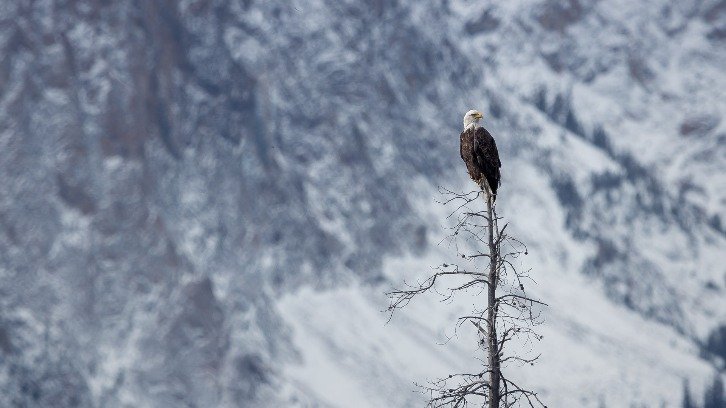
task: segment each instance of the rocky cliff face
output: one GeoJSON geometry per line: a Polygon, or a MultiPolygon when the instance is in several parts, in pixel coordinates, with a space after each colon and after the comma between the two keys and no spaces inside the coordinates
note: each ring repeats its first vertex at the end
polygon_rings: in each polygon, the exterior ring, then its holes
{"type": "MultiPolygon", "coordinates": [[[[708,372],[693,346],[726,321],[724,254],[726,250],[726,141],[724,87],[726,8],[723,1],[651,2],[552,0],[484,6],[463,1],[197,1],[17,1],[0,6],[0,259],[0,406],[257,406],[335,404],[313,385],[290,379],[288,367],[311,361],[285,308],[296,302],[277,302],[310,286],[321,292],[359,287],[359,293],[379,293],[400,278],[386,267],[388,260],[412,256],[435,258],[439,219],[430,216],[436,185],[464,186],[466,177],[456,149],[461,115],[472,106],[484,111],[504,157],[502,210],[537,253],[547,296],[568,273],[624,319],[643,319],[684,344],[679,362],[663,366],[675,382],[684,363],[694,376],[708,372]]],[[[557,321],[571,321],[555,306],[552,327],[565,338],[578,338],[557,321]]],[[[326,341],[324,319],[309,319],[321,342],[326,341]]],[[[348,372],[353,385],[366,382],[371,373],[348,372]]],[[[550,386],[552,398],[580,398],[550,386]]],[[[662,396],[650,395],[637,400],[654,405],[662,396]]],[[[365,393],[351,404],[374,404],[365,393]]],[[[653,379],[633,378],[626,385],[634,387],[653,379]]]]}

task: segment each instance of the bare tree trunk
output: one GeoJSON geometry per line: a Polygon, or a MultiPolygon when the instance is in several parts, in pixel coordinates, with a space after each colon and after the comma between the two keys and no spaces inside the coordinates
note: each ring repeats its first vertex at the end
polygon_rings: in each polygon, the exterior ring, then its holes
{"type": "Polygon", "coordinates": [[[477,360],[485,360],[480,371],[449,375],[431,382],[429,386],[421,386],[430,396],[428,406],[434,408],[454,407],[461,408],[471,404],[487,408],[522,406],[546,408],[535,392],[521,387],[502,373],[502,366],[512,362],[532,365],[540,356],[529,356],[520,352],[505,354],[506,343],[522,337],[526,342],[538,341],[542,338],[532,328],[541,323],[539,311],[533,311],[534,305],[547,306],[546,304],[526,295],[524,282],[531,280],[528,271],[518,271],[511,260],[527,254],[526,245],[506,233],[507,223],[499,230],[493,195],[487,183],[482,183],[480,191],[461,193],[440,189],[446,198],[444,205],[452,204],[456,208],[447,218],[457,215],[456,224],[450,228],[451,232],[448,238],[457,247],[457,258],[468,259],[467,266],[444,263],[434,268],[434,273],[413,285],[407,284],[404,289],[395,289],[387,293],[391,301],[388,309],[392,315],[394,311],[405,306],[415,297],[421,294],[435,292],[448,301],[455,293],[473,291],[479,296],[483,290],[487,293],[486,307],[480,301],[474,306],[472,312],[457,319],[457,328],[461,328],[466,321],[470,322],[481,335],[478,339],[480,349],[486,356],[477,360]],[[477,249],[461,251],[456,239],[474,243],[477,249]],[[486,210],[470,208],[480,201],[482,191],[486,202],[486,210]],[[454,283],[445,283],[449,277],[460,278],[454,283]],[[482,246],[486,246],[488,251],[483,250],[482,246]],[[488,271],[485,265],[488,259],[488,271]]]}
{"type": "Polygon", "coordinates": [[[497,311],[497,302],[496,291],[498,283],[498,264],[499,252],[495,242],[494,231],[496,227],[496,222],[493,209],[493,202],[491,194],[487,194],[487,204],[488,226],[489,231],[488,238],[488,243],[490,258],[488,278],[487,320],[488,328],[488,361],[490,370],[489,377],[489,383],[490,387],[488,408],[499,408],[500,402],[500,360],[499,347],[496,327],[497,311]]]}

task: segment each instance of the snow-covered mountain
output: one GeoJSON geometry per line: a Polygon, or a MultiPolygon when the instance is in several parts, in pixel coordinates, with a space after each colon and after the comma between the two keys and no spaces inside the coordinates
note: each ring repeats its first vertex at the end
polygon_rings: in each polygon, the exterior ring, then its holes
{"type": "Polygon", "coordinates": [[[699,393],[722,362],[709,341],[726,322],[726,175],[726,2],[720,0],[665,1],[571,0],[484,2],[459,0],[119,1],[0,1],[0,406],[59,407],[238,407],[259,406],[408,407],[425,403],[415,384],[475,365],[473,333],[462,332],[442,346],[453,331],[453,317],[472,302],[441,304],[434,298],[421,298],[386,325],[384,292],[452,257],[451,249],[438,244],[446,222],[437,187],[471,189],[457,150],[463,112],[479,107],[498,143],[504,165],[498,207],[517,237],[528,243],[537,296],[549,303],[537,367],[509,368],[553,407],[679,407],[684,379],[699,393]]]}

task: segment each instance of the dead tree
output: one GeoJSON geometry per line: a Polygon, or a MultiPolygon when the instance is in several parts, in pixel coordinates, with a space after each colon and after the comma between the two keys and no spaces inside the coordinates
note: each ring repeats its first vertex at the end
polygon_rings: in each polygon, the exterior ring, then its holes
{"type": "Polygon", "coordinates": [[[387,293],[390,301],[388,309],[391,314],[405,306],[415,297],[421,294],[435,292],[446,302],[459,293],[472,291],[478,299],[485,292],[486,298],[468,314],[459,317],[455,325],[457,331],[465,327],[476,331],[480,339],[478,347],[485,354],[476,358],[484,363],[477,372],[451,374],[421,387],[430,394],[429,407],[464,407],[470,404],[491,408],[520,406],[545,407],[536,392],[524,388],[504,375],[502,369],[510,364],[533,365],[540,355],[530,355],[533,343],[542,339],[533,329],[542,322],[540,312],[545,303],[528,296],[524,284],[534,283],[528,272],[516,266],[517,259],[527,254],[527,246],[507,233],[507,223],[500,228],[495,206],[483,191],[458,193],[443,189],[439,189],[444,198],[441,203],[453,209],[448,218],[455,221],[446,239],[456,250],[458,263],[444,264],[434,267],[430,275],[414,284],[387,293]],[[513,340],[529,347],[530,353],[509,353],[507,347],[513,340]],[[480,195],[486,200],[486,210],[476,210],[480,195]]]}

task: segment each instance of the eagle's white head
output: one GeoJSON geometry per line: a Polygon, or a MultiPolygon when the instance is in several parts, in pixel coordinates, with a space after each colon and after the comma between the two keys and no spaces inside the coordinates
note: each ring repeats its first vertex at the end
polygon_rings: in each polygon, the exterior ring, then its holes
{"type": "Polygon", "coordinates": [[[470,110],[464,115],[463,122],[464,128],[465,130],[471,127],[477,127],[478,123],[483,117],[482,113],[476,110],[470,110]]]}

